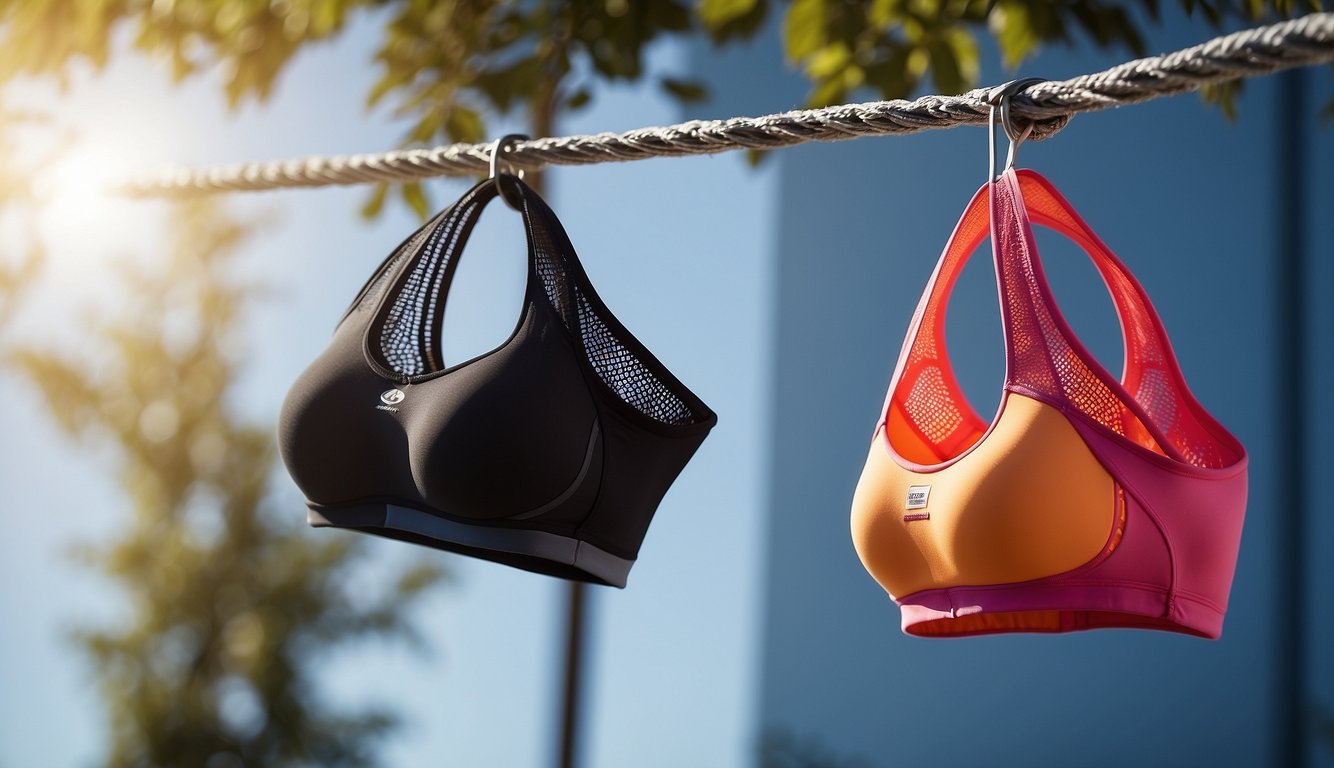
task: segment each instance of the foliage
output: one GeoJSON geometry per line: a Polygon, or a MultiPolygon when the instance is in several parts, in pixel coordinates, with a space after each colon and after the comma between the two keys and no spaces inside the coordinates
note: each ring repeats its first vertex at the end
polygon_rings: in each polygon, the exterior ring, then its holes
{"type": "MultiPolygon", "coordinates": [[[[1146,54],[1141,25],[1159,20],[1160,0],[1077,0],[1068,3],[1049,0],[874,0],[856,3],[837,0],[790,0],[783,19],[786,57],[813,83],[808,103],[815,107],[847,101],[857,89],[867,88],[882,98],[900,98],[913,93],[928,74],[939,93],[960,93],[977,84],[979,55],[978,36],[984,29],[993,36],[1007,67],[1016,67],[1044,44],[1092,44],[1102,48],[1120,48],[1140,57],[1146,54]]],[[[1177,0],[1187,13],[1201,16],[1216,30],[1230,17],[1255,22],[1318,7],[1320,0],[1177,0]]],[[[717,42],[753,35],[770,4],[767,0],[701,0],[701,16],[717,42]]],[[[1226,98],[1229,90],[1216,92],[1226,98]]]]}
{"type": "MultiPolygon", "coordinates": [[[[486,118],[525,107],[534,134],[549,135],[555,114],[589,105],[596,81],[637,80],[643,76],[646,46],[663,36],[707,34],[720,46],[754,36],[781,6],[786,57],[812,82],[807,104],[818,106],[846,101],[863,88],[884,99],[911,95],[928,78],[941,93],[961,92],[977,83],[980,35],[993,35],[1007,66],[1015,67],[1044,44],[1091,44],[1145,54],[1143,26],[1158,20],[1161,0],[785,0],[618,0],[0,0],[0,83],[20,73],[67,75],[73,62],[86,61],[102,68],[113,53],[117,30],[129,27],[136,48],[165,62],[176,80],[214,69],[222,72],[229,105],[266,98],[299,50],[338,35],[359,14],[384,25],[375,57],[381,75],[367,96],[368,107],[385,106],[411,122],[402,146],[481,141],[490,135],[486,118]]],[[[1182,8],[1217,28],[1233,17],[1256,22],[1317,7],[1320,0],[1176,0],[1182,8]]],[[[698,101],[708,94],[703,83],[663,75],[658,82],[665,93],[682,102],[698,101]]],[[[419,184],[400,185],[400,196],[423,217],[430,205],[419,184]]],[[[380,212],[389,188],[381,184],[365,204],[365,216],[380,212]]],[[[1209,93],[1229,111],[1235,108],[1236,87],[1221,87],[1209,93]]]]}
{"type": "MultiPolygon", "coordinates": [[[[42,116],[12,111],[0,101],[0,213],[8,212],[12,215],[31,216],[33,200],[30,178],[33,168],[40,167],[42,163],[29,163],[27,168],[20,168],[19,158],[24,155],[14,138],[14,131],[17,127],[42,122],[42,116]]],[[[0,333],[4,330],[37,277],[44,257],[40,242],[35,240],[21,247],[11,239],[0,245],[0,333]]]]}
{"type": "Polygon", "coordinates": [[[119,539],[83,554],[130,597],[129,620],[118,626],[81,633],[80,642],[93,658],[113,732],[107,766],[354,766],[373,765],[372,748],[396,723],[391,713],[377,708],[345,713],[321,706],[314,695],[315,660],[333,647],[370,636],[416,638],[405,616],[415,597],[442,577],[436,566],[409,566],[373,595],[363,583],[354,596],[347,584],[363,550],[361,541],[350,536],[313,536],[269,511],[274,456],[271,430],[244,423],[227,406],[244,355],[238,335],[246,304],[257,288],[234,278],[234,256],[249,231],[212,204],[195,199],[173,211],[175,251],[167,264],[122,269],[121,293],[136,298],[114,316],[96,321],[92,338],[102,355],[76,355],[43,345],[10,349],[2,360],[40,390],[52,419],[69,435],[112,445],[122,486],[135,511],[119,539]]]}

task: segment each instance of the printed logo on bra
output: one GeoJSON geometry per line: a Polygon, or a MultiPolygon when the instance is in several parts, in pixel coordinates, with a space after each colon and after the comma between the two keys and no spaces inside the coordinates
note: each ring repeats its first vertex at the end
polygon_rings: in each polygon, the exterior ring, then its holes
{"type": "Polygon", "coordinates": [[[386,391],[380,395],[380,399],[383,405],[378,405],[376,409],[394,412],[399,410],[393,406],[402,402],[405,398],[405,393],[395,387],[386,391]]]}
{"type": "MultiPolygon", "coordinates": [[[[905,505],[905,510],[920,510],[927,508],[931,485],[910,485],[907,491],[905,505]]],[[[909,514],[904,516],[905,521],[929,519],[929,513],[921,513],[909,514]]]]}

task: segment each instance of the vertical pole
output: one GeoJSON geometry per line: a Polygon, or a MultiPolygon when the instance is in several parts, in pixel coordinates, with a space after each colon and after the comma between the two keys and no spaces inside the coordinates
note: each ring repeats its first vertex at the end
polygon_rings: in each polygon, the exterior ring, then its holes
{"type": "Polygon", "coordinates": [[[575,764],[578,730],[581,672],[585,623],[584,608],[587,585],[581,582],[570,582],[568,588],[566,650],[565,658],[559,762],[559,768],[574,768],[575,764]]]}
{"type": "Polygon", "coordinates": [[[1305,765],[1309,729],[1304,687],[1306,656],[1305,613],[1309,608],[1305,594],[1307,510],[1308,432],[1303,416],[1308,387],[1305,276],[1308,251],[1306,239],[1307,171],[1304,157],[1307,147],[1307,124],[1311,117],[1306,106],[1305,72],[1299,68],[1280,75],[1277,115],[1278,227],[1277,238],[1276,323],[1279,385],[1278,420],[1279,492],[1276,497],[1278,555],[1280,636],[1277,643],[1276,725],[1273,736],[1277,741],[1273,764],[1300,768],[1305,765]]]}

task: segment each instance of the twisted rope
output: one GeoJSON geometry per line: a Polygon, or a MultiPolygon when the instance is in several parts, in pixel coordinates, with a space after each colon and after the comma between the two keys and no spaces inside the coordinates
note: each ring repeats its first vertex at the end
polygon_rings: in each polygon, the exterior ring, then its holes
{"type": "MultiPolygon", "coordinates": [[[[891,100],[723,120],[697,121],[627,132],[542,138],[514,143],[505,158],[517,168],[535,170],[550,165],[577,165],[724,152],[739,149],[772,149],[816,141],[838,141],[873,135],[900,135],[959,126],[985,124],[996,86],[953,96],[929,95],[913,100],[891,100]]],[[[1060,130],[1075,115],[1198,90],[1206,85],[1334,60],[1334,13],[1315,13],[1300,18],[1226,35],[1187,49],[1128,62],[1095,74],[1032,85],[1013,99],[1015,118],[1033,122],[1032,140],[1045,138],[1060,130]]],[[[167,170],[131,181],[123,191],[138,196],[162,196],[202,191],[257,190],[398,181],[444,176],[484,175],[488,170],[490,144],[456,144],[428,149],[412,149],[373,154],[252,163],[227,167],[167,170]]]]}

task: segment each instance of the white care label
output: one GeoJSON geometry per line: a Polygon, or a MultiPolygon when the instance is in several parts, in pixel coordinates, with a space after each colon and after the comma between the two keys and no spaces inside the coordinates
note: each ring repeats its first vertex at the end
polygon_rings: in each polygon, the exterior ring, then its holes
{"type": "Polygon", "coordinates": [[[931,485],[912,485],[908,487],[905,506],[905,509],[910,510],[925,509],[928,504],[929,495],[931,490],[931,485]]]}

